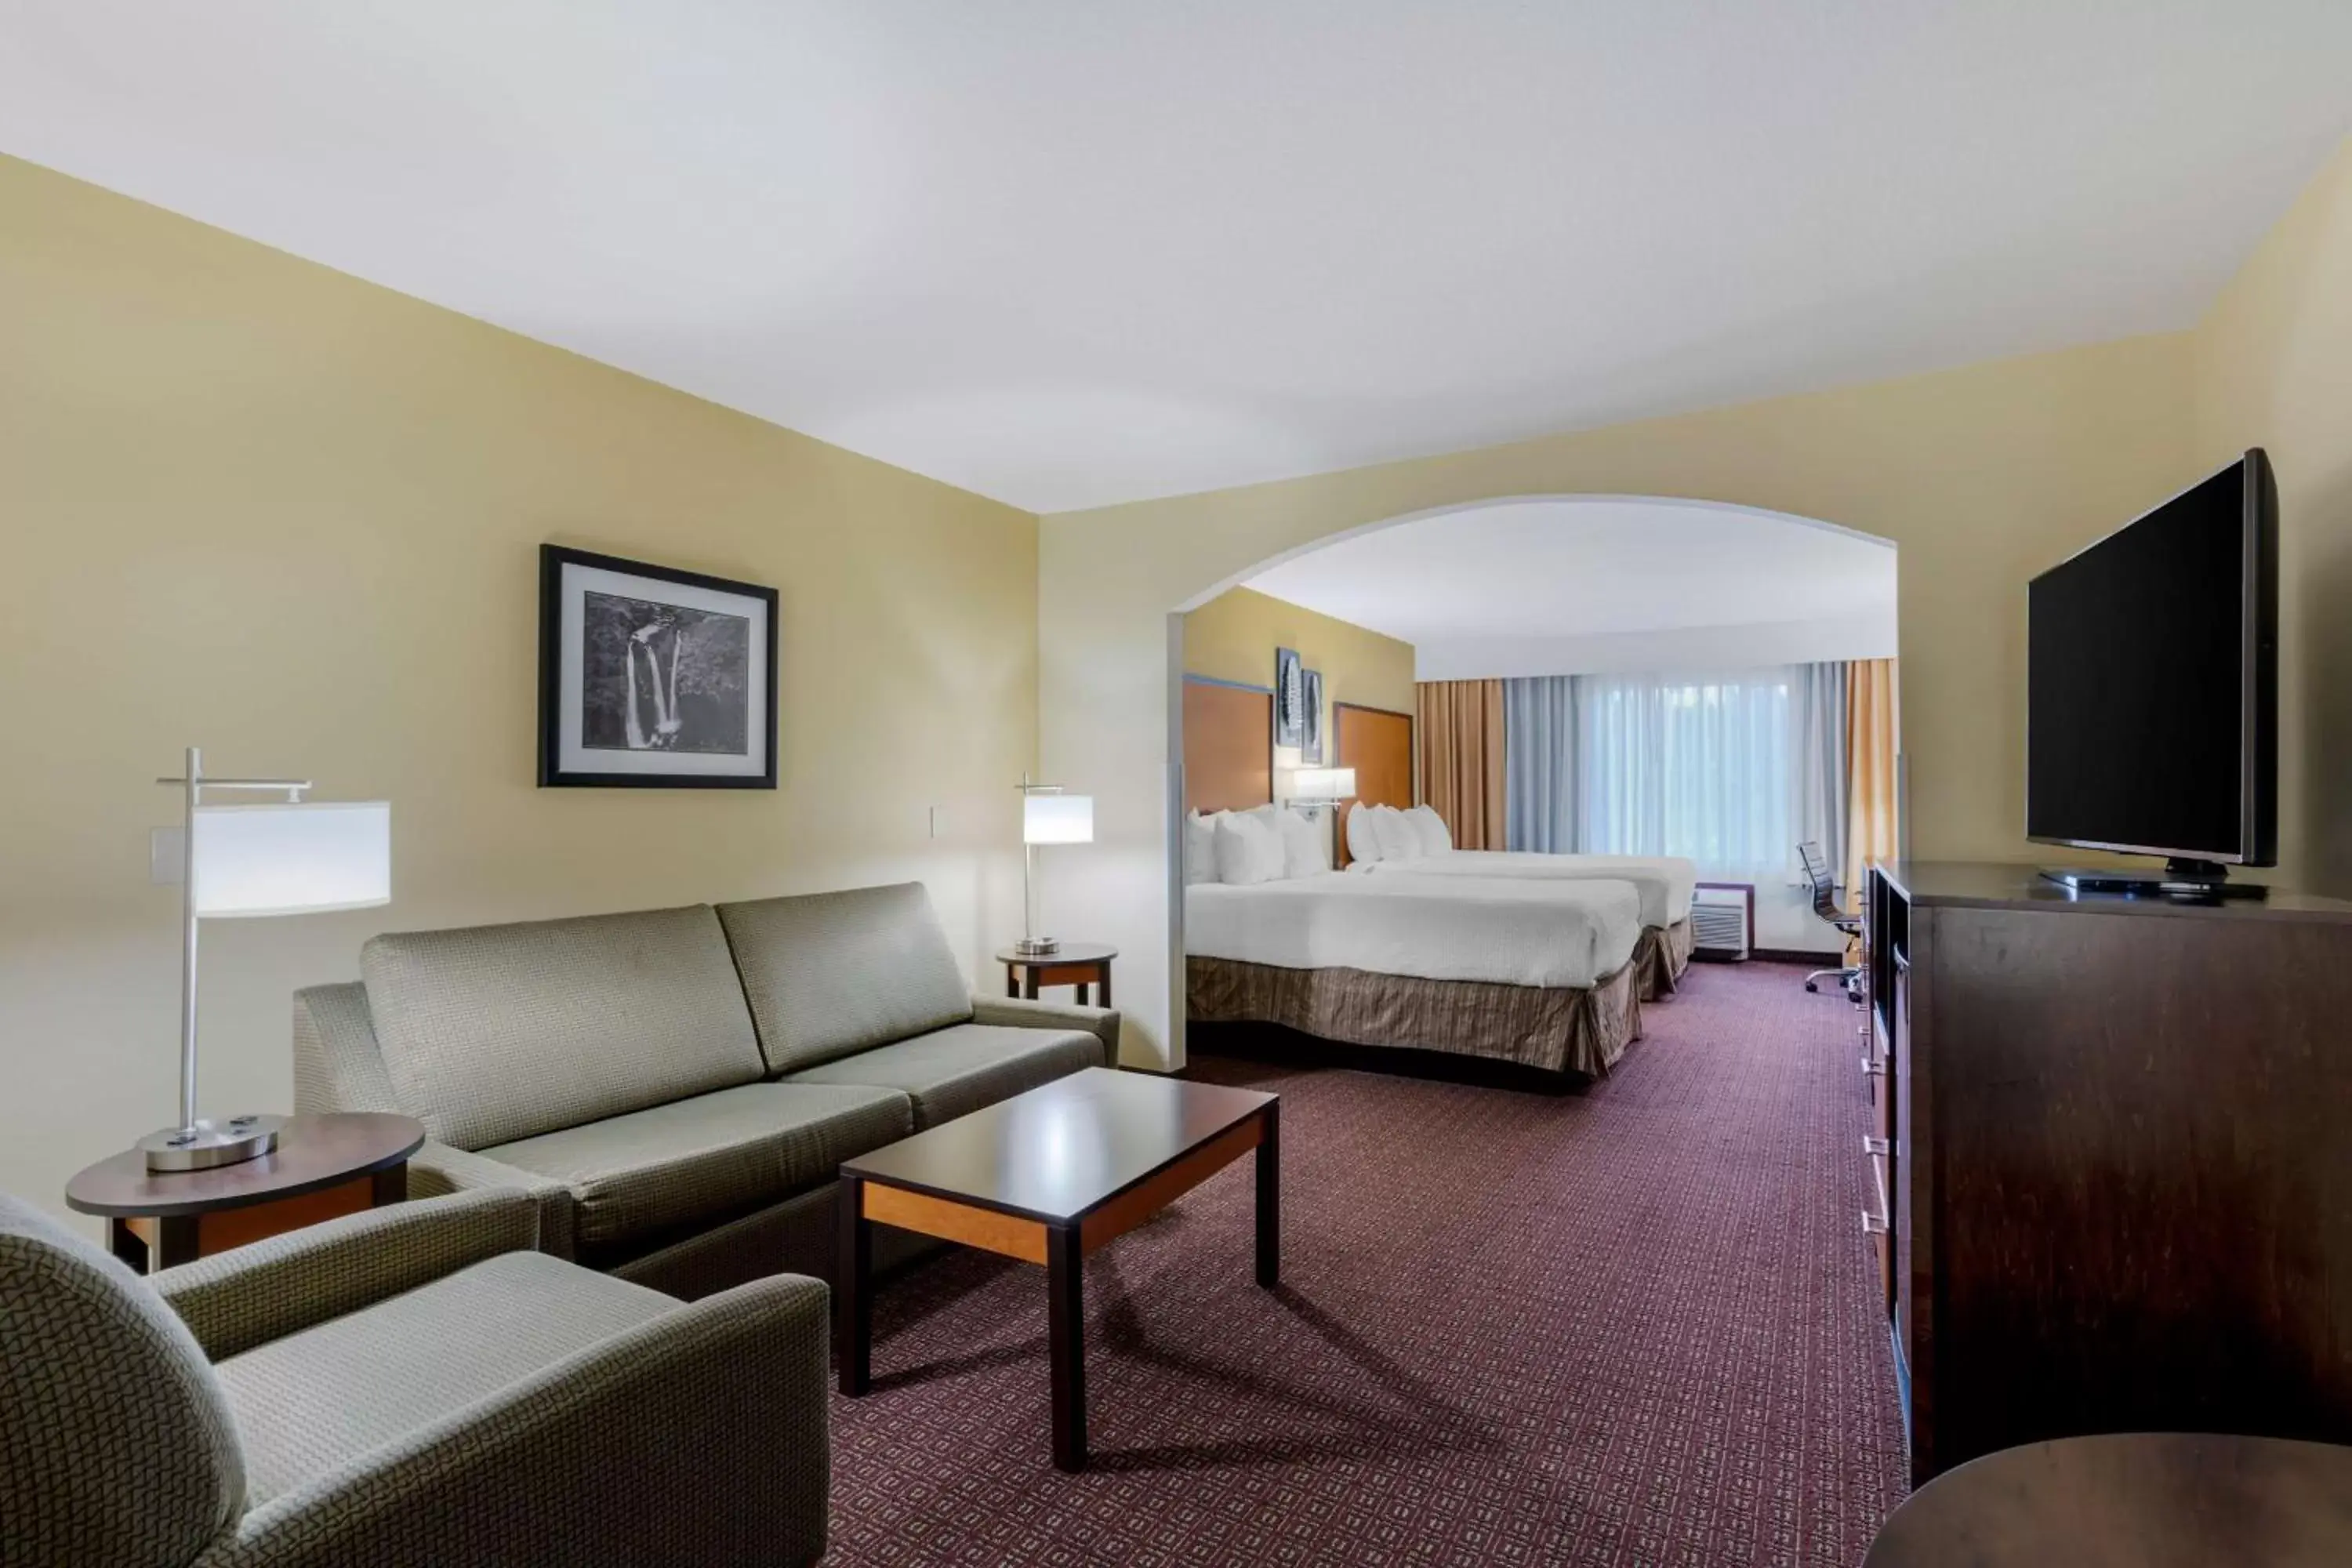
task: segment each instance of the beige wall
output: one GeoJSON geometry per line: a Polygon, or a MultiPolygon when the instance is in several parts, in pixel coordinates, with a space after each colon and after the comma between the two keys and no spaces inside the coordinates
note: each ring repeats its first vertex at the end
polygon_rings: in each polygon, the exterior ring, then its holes
{"type": "MultiPolygon", "coordinates": [[[[1273,684],[1275,649],[1285,647],[1299,652],[1304,668],[1323,673],[1326,737],[1331,735],[1329,705],[1345,702],[1410,713],[1414,710],[1415,650],[1412,645],[1250,589],[1236,586],[1189,613],[1183,619],[1183,668],[1188,673],[1264,687],[1273,684]]],[[[1297,748],[1281,748],[1276,756],[1277,768],[1299,765],[1297,748]]]]}
{"type": "Polygon", "coordinates": [[[2347,142],[2224,290],[2195,334],[2195,434],[2198,468],[2216,468],[2249,445],[2265,447],[2276,470],[2281,504],[2281,880],[2338,895],[2352,895],[2352,142],[2347,142]]]}
{"type": "Polygon", "coordinates": [[[1167,872],[1168,612],[1195,605],[1270,560],[1337,534],[1433,509],[1502,496],[1562,494],[1664,495],[1754,505],[1859,529],[1897,542],[1913,847],[1921,856],[2021,858],[2024,584],[2031,575],[2175,489],[2194,472],[2188,333],[2136,339],[1927,375],[1279,483],[1046,518],[1041,523],[1041,755],[1047,773],[1096,795],[1097,843],[1055,866],[1055,900],[1063,925],[1122,945],[1120,992],[1130,1060],[1165,1062],[1179,1054],[1168,989],[1174,940],[1167,872]]]}
{"type": "Polygon", "coordinates": [[[395,898],[390,908],[346,915],[211,924],[205,931],[204,1104],[213,1110],[288,1105],[290,991],[354,973],[357,945],[374,930],[577,913],[921,877],[971,970],[1020,927],[1016,780],[1034,763],[1036,524],[1032,517],[33,167],[0,158],[0,1005],[1,1187],[56,1205],[68,1173],[173,1116],[177,892],[147,883],[147,830],[173,817],[173,795],[150,784],[195,742],[218,770],[315,776],[324,798],[386,797],[394,804],[395,898]],[[551,540],[775,585],[782,592],[781,788],[777,792],[541,791],[533,787],[537,545],[551,540]],[[945,807],[943,837],[927,837],[929,805],[945,807]]]}

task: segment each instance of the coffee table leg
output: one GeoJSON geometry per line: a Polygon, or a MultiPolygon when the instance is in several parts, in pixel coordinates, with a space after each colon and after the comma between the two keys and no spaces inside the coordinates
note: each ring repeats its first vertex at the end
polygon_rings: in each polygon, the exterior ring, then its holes
{"type": "Polygon", "coordinates": [[[839,1184],[841,1246],[835,1297],[835,1330],[839,1392],[845,1396],[863,1396],[870,1387],[872,1224],[863,1215],[863,1180],[845,1175],[839,1184]]]}
{"type": "Polygon", "coordinates": [[[1054,1461],[1056,1468],[1072,1473],[1085,1469],[1087,1458],[1085,1405],[1083,1264],[1078,1229],[1073,1226],[1048,1228],[1047,1238],[1050,1378],[1054,1461]]]}
{"type": "Polygon", "coordinates": [[[1255,1226],[1256,1281],[1269,1290],[1278,1285],[1280,1237],[1278,1102],[1267,1105],[1261,1113],[1263,1134],[1255,1152],[1256,1204],[1255,1226]]]}

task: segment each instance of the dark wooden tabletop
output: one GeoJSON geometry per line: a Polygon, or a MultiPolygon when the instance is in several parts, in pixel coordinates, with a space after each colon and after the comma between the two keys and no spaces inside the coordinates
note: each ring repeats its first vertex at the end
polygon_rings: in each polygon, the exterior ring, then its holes
{"type": "Polygon", "coordinates": [[[842,1171],[991,1209],[1054,1223],[1079,1218],[1123,1190],[1255,1114],[1276,1096],[1143,1073],[1096,1068],[1066,1077],[845,1163],[842,1171]]]}
{"type": "Polygon", "coordinates": [[[2339,1568],[2352,1562],[2352,1447],[2273,1439],[2176,1434],[2085,1436],[2032,1444],[1994,1453],[1945,1473],[1915,1494],[1892,1515],[1865,1558],[1864,1568],[2339,1568]]]}
{"type": "Polygon", "coordinates": [[[274,1152],[238,1163],[182,1173],[150,1173],[142,1152],[133,1148],[85,1169],[69,1181],[66,1194],[68,1205],[79,1213],[122,1217],[158,1217],[206,1213],[274,1201],[335,1185],[405,1161],[425,1140],[425,1128],[411,1117],[382,1113],[337,1113],[289,1118],[274,1152]]]}
{"type": "Polygon", "coordinates": [[[1044,966],[1071,963],[1088,963],[1107,962],[1116,958],[1118,951],[1114,947],[1100,944],[1063,942],[1049,953],[1023,953],[1012,948],[998,951],[996,962],[1011,964],[1044,966]]]}

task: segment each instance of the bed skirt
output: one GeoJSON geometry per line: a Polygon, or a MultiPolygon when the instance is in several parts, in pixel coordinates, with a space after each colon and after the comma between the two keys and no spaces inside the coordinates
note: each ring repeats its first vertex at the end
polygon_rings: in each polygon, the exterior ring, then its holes
{"type": "Polygon", "coordinates": [[[1667,928],[1644,927],[1637,942],[1630,966],[1636,972],[1639,1000],[1649,1002],[1673,995],[1678,990],[1680,978],[1689,966],[1695,940],[1691,918],[1687,917],[1667,928]]]}
{"type": "Polygon", "coordinates": [[[1499,1059],[1542,1069],[1604,1076],[1642,1032],[1636,964],[1630,963],[1588,989],[1542,988],[1495,983],[1432,980],[1342,968],[1303,970],[1194,956],[1187,959],[1189,1017],[1203,1023],[1265,1023],[1283,1026],[1321,1038],[1361,1046],[1410,1047],[1499,1059]]]}

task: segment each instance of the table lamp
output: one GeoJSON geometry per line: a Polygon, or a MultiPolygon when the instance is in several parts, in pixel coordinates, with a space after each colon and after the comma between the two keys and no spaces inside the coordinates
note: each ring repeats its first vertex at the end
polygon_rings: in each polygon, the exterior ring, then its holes
{"type": "Polygon", "coordinates": [[[1034,879],[1034,851],[1037,845],[1086,843],[1093,841],[1093,816],[1091,796],[1066,794],[1061,785],[1034,784],[1024,778],[1020,786],[1024,797],[1024,933],[1013,951],[1027,957],[1054,953],[1059,947],[1058,938],[1035,935],[1036,920],[1034,879]]]}
{"type": "Polygon", "coordinates": [[[307,780],[213,778],[203,775],[200,749],[186,750],[184,776],[156,780],[184,791],[180,1123],[139,1141],[150,1172],[184,1172],[239,1163],[274,1151],[284,1118],[255,1113],[210,1121],[197,1116],[198,1011],[197,990],[199,923],[202,919],[248,918],[355,909],[386,904],[390,896],[389,805],[386,802],[304,803],[300,796],[314,786],[307,780]],[[220,790],[279,792],[283,803],[227,806],[205,805],[204,792],[220,790]]]}

